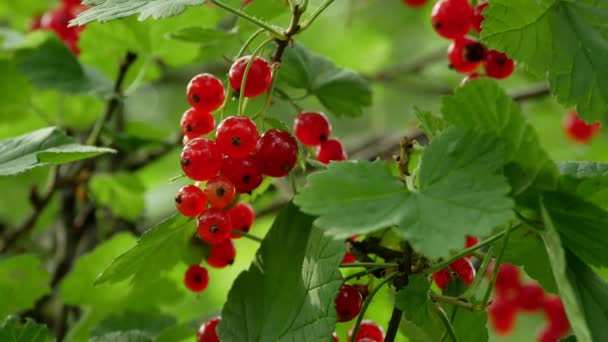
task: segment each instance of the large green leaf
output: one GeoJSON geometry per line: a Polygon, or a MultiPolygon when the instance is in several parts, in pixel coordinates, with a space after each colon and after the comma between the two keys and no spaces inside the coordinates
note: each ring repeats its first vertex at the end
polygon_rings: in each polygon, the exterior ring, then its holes
{"type": "Polygon", "coordinates": [[[174,317],[164,314],[149,312],[144,313],[132,312],[121,312],[121,313],[110,316],[99,323],[91,333],[92,337],[105,335],[109,333],[116,332],[141,331],[152,337],[156,337],[164,330],[175,325],[177,321],[174,317]]]}
{"type": "Polygon", "coordinates": [[[434,115],[430,112],[421,110],[416,108],[415,111],[416,116],[420,123],[421,128],[430,140],[431,139],[440,134],[443,130],[447,128],[447,123],[441,118],[434,115]]]}
{"type": "Polygon", "coordinates": [[[127,331],[110,332],[100,336],[96,336],[90,339],[90,342],[153,342],[155,338],[151,334],[145,331],[133,330],[127,331]]]}
{"type": "Polygon", "coordinates": [[[557,183],[558,173],[554,164],[549,158],[548,154],[541,148],[540,141],[532,126],[527,123],[518,105],[498,86],[496,82],[488,79],[479,79],[467,83],[465,87],[456,90],[454,95],[444,97],[442,103],[442,113],[445,120],[466,130],[472,130],[486,134],[497,136],[506,143],[508,159],[511,163],[507,167],[507,171],[514,193],[518,194],[534,183],[540,188],[553,189],[557,183]]]}
{"type": "Polygon", "coordinates": [[[0,317],[15,313],[19,311],[32,308],[37,299],[46,294],[50,293],[50,276],[47,272],[43,270],[39,259],[31,254],[26,254],[0,260],[0,317]]]}
{"type": "Polygon", "coordinates": [[[322,231],[312,226],[313,218],[302,213],[291,203],[281,211],[261,246],[249,270],[240,274],[234,283],[222,311],[222,320],[218,328],[221,340],[246,342],[247,341],[268,342],[287,341],[331,341],[331,337],[337,318],[334,304],[334,300],[340,286],[342,277],[338,268],[344,253],[343,244],[339,241],[323,235],[322,231]]]}
{"type": "Polygon", "coordinates": [[[560,179],[560,190],[574,194],[585,200],[605,209],[608,210],[608,163],[590,162],[565,162],[558,164],[558,168],[562,176],[560,179]]]}
{"type": "Polygon", "coordinates": [[[100,205],[109,207],[116,216],[132,221],[136,221],[141,215],[145,208],[144,194],[145,188],[138,176],[131,173],[119,173],[117,174],[97,174],[90,180],[89,184],[90,192],[95,202],[100,205]]]}
{"type": "Polygon", "coordinates": [[[44,325],[37,324],[33,321],[29,319],[22,325],[18,317],[12,316],[8,316],[0,326],[0,341],[7,342],[50,342],[55,340],[51,335],[47,327],[44,325]]]}
{"type": "Polygon", "coordinates": [[[195,6],[203,4],[206,0],[84,0],[83,4],[93,5],[93,7],[82,13],[77,18],[72,21],[72,25],[81,25],[95,20],[103,22],[136,14],[139,14],[139,20],[144,20],[150,17],[157,19],[177,15],[185,11],[188,6],[195,6]]]}
{"type": "Polygon", "coordinates": [[[14,175],[34,168],[43,166],[67,163],[83,159],[95,157],[101,154],[116,152],[113,149],[82,145],[78,144],[75,139],[68,136],[62,131],[55,127],[48,127],[27,134],[1,141],[0,142],[0,176],[14,175]]]}
{"type": "Polygon", "coordinates": [[[0,58],[0,75],[3,75],[0,79],[0,122],[14,122],[24,117],[23,113],[26,112],[30,99],[32,88],[28,81],[23,75],[19,73],[13,60],[0,58]]]}
{"type": "Polygon", "coordinates": [[[338,67],[332,61],[313,53],[298,43],[292,47],[288,47],[283,55],[281,67],[279,74],[279,79],[284,81],[290,86],[295,88],[304,89],[315,96],[328,110],[337,115],[356,116],[361,116],[363,107],[370,106],[372,102],[372,91],[368,81],[358,74],[352,71],[338,67]]]}
{"type": "Polygon", "coordinates": [[[408,285],[396,293],[395,305],[404,312],[402,333],[412,342],[421,341],[434,341],[439,340],[446,330],[437,312],[435,305],[429,298],[430,281],[426,277],[417,275],[415,276],[410,276],[408,285]]]}

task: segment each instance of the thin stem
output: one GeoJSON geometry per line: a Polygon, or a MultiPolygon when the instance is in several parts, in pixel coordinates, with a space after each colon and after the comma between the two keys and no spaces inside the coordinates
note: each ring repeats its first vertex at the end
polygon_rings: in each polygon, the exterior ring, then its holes
{"type": "Polygon", "coordinates": [[[441,320],[444,325],[446,329],[447,334],[450,336],[453,342],[458,342],[458,339],[455,331],[450,321],[443,310],[440,306],[439,304],[435,304],[434,308],[435,308],[437,314],[441,320]]]}
{"type": "Polygon", "coordinates": [[[397,268],[399,265],[396,263],[385,263],[363,262],[356,262],[358,263],[354,263],[342,264],[341,263],[340,268],[355,268],[359,267],[374,268],[397,268]]]}
{"type": "Polygon", "coordinates": [[[363,304],[362,308],[357,318],[357,320],[354,326],[352,335],[351,342],[356,342],[356,337],[358,333],[361,323],[367,309],[374,297],[384,285],[395,278],[401,274],[396,272],[383,279],[381,283],[377,286],[374,289],[368,296],[363,304]]]}
{"type": "Polygon", "coordinates": [[[294,108],[297,113],[303,112],[303,108],[284,91],[276,87],[275,92],[282,99],[287,102],[294,108]]]}
{"type": "Polygon", "coordinates": [[[443,295],[432,292],[430,292],[429,297],[435,302],[440,302],[464,308],[470,311],[477,311],[481,310],[481,308],[461,298],[448,296],[443,295]]]}
{"type": "Polygon", "coordinates": [[[478,270],[476,275],[472,283],[466,291],[462,296],[464,298],[468,300],[473,297],[478,289],[478,287],[481,282],[490,263],[492,259],[492,248],[486,253],[486,254],[481,265],[478,270]]]}
{"type": "Polygon", "coordinates": [[[272,38],[268,38],[263,42],[253,51],[244,71],[243,77],[241,85],[238,108],[238,115],[244,115],[244,111],[245,101],[246,97],[245,96],[246,80],[247,82],[249,72],[256,56],[260,54],[261,50],[268,44],[274,40],[272,38]]]}
{"type": "Polygon", "coordinates": [[[403,311],[398,308],[396,304],[395,304],[392,312],[384,342],[394,342],[401,320],[403,313],[403,311]]]}
{"type": "Polygon", "coordinates": [[[221,8],[236,15],[237,16],[246,20],[262,28],[268,32],[272,35],[277,39],[282,40],[287,40],[285,34],[280,32],[269,24],[242,11],[236,8],[230,6],[218,0],[208,0],[211,2],[221,8]]]}
{"type": "Polygon", "coordinates": [[[328,6],[332,4],[335,0],[327,0],[319,6],[300,26],[300,31],[303,31],[307,29],[317,18],[320,14],[326,10],[328,6]]]}
{"type": "Polygon", "coordinates": [[[265,101],[263,105],[259,111],[252,117],[252,120],[254,120],[261,116],[263,122],[265,115],[265,113],[269,106],[272,99],[272,95],[278,78],[278,64],[276,64],[272,66],[272,80],[270,88],[267,90],[266,95],[265,101]]]}
{"type": "Polygon", "coordinates": [[[238,235],[260,243],[263,241],[263,238],[258,237],[254,235],[250,234],[240,230],[233,229],[232,232],[233,234],[238,235]]]}
{"type": "Polygon", "coordinates": [[[361,277],[369,274],[382,269],[383,268],[376,267],[378,268],[369,268],[363,271],[358,272],[343,278],[343,282],[346,282],[352,279],[359,278],[361,277]]]}
{"type": "Polygon", "coordinates": [[[498,275],[498,271],[505,251],[509,241],[509,237],[511,233],[516,227],[508,227],[506,232],[501,249],[498,254],[495,263],[493,275],[482,301],[482,305],[485,309],[488,303],[493,289],[498,275]]]}

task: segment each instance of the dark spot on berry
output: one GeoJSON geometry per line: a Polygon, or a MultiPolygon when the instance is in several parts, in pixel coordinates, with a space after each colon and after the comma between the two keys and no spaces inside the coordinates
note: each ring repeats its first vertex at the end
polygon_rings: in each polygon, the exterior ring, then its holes
{"type": "Polygon", "coordinates": [[[183,166],[187,166],[186,167],[190,165],[190,161],[189,158],[185,158],[181,160],[181,163],[183,166]]]}
{"type": "Polygon", "coordinates": [[[283,165],[281,169],[285,171],[287,171],[291,169],[292,167],[292,165],[288,163],[287,163],[283,165]]]}
{"type": "Polygon", "coordinates": [[[242,231],[246,232],[246,233],[250,231],[250,227],[247,225],[245,225],[242,229],[242,231]]]}
{"type": "Polygon", "coordinates": [[[220,230],[218,226],[214,224],[209,227],[209,231],[212,233],[216,233],[220,230]]]}
{"type": "Polygon", "coordinates": [[[177,195],[175,198],[175,202],[179,204],[182,202],[182,198],[181,195],[177,195]]]}
{"type": "Polygon", "coordinates": [[[240,146],[241,145],[241,141],[240,137],[236,136],[235,136],[233,137],[232,138],[232,145],[236,146],[240,146]]]}
{"type": "Polygon", "coordinates": [[[245,184],[249,184],[251,180],[251,176],[249,175],[245,175],[242,179],[242,180],[245,184]]]}
{"type": "Polygon", "coordinates": [[[185,126],[185,130],[188,132],[191,132],[192,131],[192,127],[188,124],[185,126]]]}
{"type": "Polygon", "coordinates": [[[222,187],[218,187],[216,190],[216,195],[219,197],[223,197],[225,193],[225,189],[222,187]]]}
{"type": "Polygon", "coordinates": [[[496,63],[501,66],[504,66],[506,63],[507,62],[505,58],[501,57],[499,57],[498,59],[497,57],[496,63]]]}
{"type": "Polygon", "coordinates": [[[323,134],[319,137],[319,141],[323,142],[326,141],[327,141],[327,136],[323,134]]]}
{"type": "Polygon", "coordinates": [[[483,60],[485,53],[485,46],[479,42],[475,42],[467,45],[464,50],[464,56],[463,56],[466,61],[473,62],[478,62],[482,60],[483,60]]]}
{"type": "Polygon", "coordinates": [[[234,263],[234,259],[230,259],[228,262],[229,265],[232,265],[234,263]]]}
{"type": "Polygon", "coordinates": [[[200,98],[197,94],[193,94],[192,97],[193,102],[197,103],[200,102],[200,98]]]}
{"type": "Polygon", "coordinates": [[[435,29],[440,29],[442,26],[440,22],[435,22],[434,21],[433,26],[435,29]]]}

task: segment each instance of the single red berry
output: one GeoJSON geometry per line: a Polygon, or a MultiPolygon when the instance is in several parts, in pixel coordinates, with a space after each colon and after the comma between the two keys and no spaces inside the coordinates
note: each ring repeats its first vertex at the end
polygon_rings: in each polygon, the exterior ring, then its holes
{"type": "Polygon", "coordinates": [[[202,291],[206,289],[209,283],[209,277],[207,269],[199,265],[190,265],[187,270],[184,277],[184,283],[187,288],[191,291],[197,293],[202,291]]]}
{"type": "Polygon", "coordinates": [[[506,78],[512,74],[514,70],[515,66],[515,62],[505,54],[495,50],[490,50],[486,52],[484,59],[484,65],[487,76],[498,79],[502,79],[506,78]]]}
{"type": "Polygon", "coordinates": [[[439,0],[433,7],[431,15],[431,22],[438,34],[445,38],[452,39],[462,37],[468,33],[473,26],[474,10],[468,0],[439,0]]]}
{"type": "Polygon", "coordinates": [[[578,115],[576,111],[571,111],[564,117],[563,124],[564,131],[568,138],[575,142],[584,144],[589,142],[599,131],[601,126],[601,122],[597,122],[590,124],[585,123],[578,115]]]}
{"type": "Polygon", "coordinates": [[[67,37],[69,38],[64,38],[63,41],[64,43],[68,48],[74,55],[79,56],[81,52],[81,51],[77,44],[78,44],[78,37],[67,37]]]}
{"type": "Polygon", "coordinates": [[[202,190],[198,187],[193,185],[189,185],[181,188],[178,192],[175,198],[176,207],[181,214],[185,216],[192,217],[199,215],[205,208],[207,201],[206,197],[202,190]]]}
{"type": "Polygon", "coordinates": [[[81,0],[62,0],[63,5],[67,7],[81,6],[81,0]]]}
{"type": "Polygon", "coordinates": [[[183,149],[181,155],[181,166],[184,173],[193,180],[202,181],[208,180],[217,175],[221,168],[223,159],[221,152],[215,143],[211,140],[204,138],[197,138],[190,141],[183,149]]]}
{"type": "Polygon", "coordinates": [[[338,316],[338,322],[346,322],[351,320],[356,317],[359,313],[361,309],[362,303],[362,297],[360,292],[355,287],[348,285],[342,285],[337,296],[335,301],[336,309],[338,316]]]}
{"type": "MultiPolygon", "coordinates": [[[[240,202],[226,211],[231,220],[233,229],[241,231],[247,233],[251,230],[255,220],[255,214],[253,208],[249,204],[244,202],[240,202]]],[[[242,236],[237,234],[232,234],[231,238],[239,238],[242,236]]]]}
{"type": "Polygon", "coordinates": [[[477,5],[474,10],[473,25],[476,31],[479,32],[482,30],[481,25],[484,19],[483,12],[483,10],[490,4],[487,2],[482,2],[478,4],[477,5]]]}
{"type": "Polygon", "coordinates": [[[332,161],[340,161],[347,160],[348,158],[347,154],[342,145],[340,141],[336,139],[329,139],[318,146],[316,150],[316,159],[320,162],[326,164],[332,161]]]}
{"type": "Polygon", "coordinates": [[[223,176],[216,176],[207,182],[203,191],[208,201],[213,207],[221,209],[227,206],[233,202],[236,195],[236,190],[234,185],[227,177],[223,176]]]}
{"type": "MultiPolygon", "coordinates": [[[[478,238],[467,235],[466,237],[465,248],[469,248],[477,245],[479,241],[479,239],[478,238]]],[[[471,257],[471,255],[467,255],[466,258],[470,259],[471,257]]]]}
{"type": "Polygon", "coordinates": [[[184,135],[182,139],[182,144],[183,146],[187,145],[190,141],[194,139],[195,138],[189,138],[188,136],[184,135]]]}
{"type": "Polygon", "coordinates": [[[220,342],[219,338],[217,334],[217,327],[221,320],[221,317],[215,317],[205,322],[199,329],[197,333],[197,342],[220,342]]]}
{"type": "Polygon", "coordinates": [[[465,284],[470,285],[473,281],[475,277],[476,271],[472,264],[467,258],[462,258],[455,261],[450,264],[450,268],[462,279],[465,284]]]}
{"type": "Polygon", "coordinates": [[[49,30],[53,31],[63,40],[69,38],[77,38],[78,33],[80,29],[72,28],[68,27],[70,20],[74,19],[75,17],[67,7],[61,7],[54,10],[45,13],[42,17],[40,23],[40,28],[44,30],[49,30]]]}
{"type": "Polygon", "coordinates": [[[263,174],[273,177],[282,177],[288,174],[295,166],[298,156],[298,146],[296,140],[287,132],[277,129],[270,129],[263,134],[258,141],[253,153],[253,156],[257,166],[263,174]]]}
{"type": "Polygon", "coordinates": [[[567,333],[570,329],[570,325],[563,303],[559,297],[553,295],[545,296],[543,304],[543,308],[545,315],[549,322],[551,327],[555,331],[561,332],[563,334],[567,333]]]}
{"type": "MultiPolygon", "coordinates": [[[[255,57],[250,68],[245,85],[244,96],[250,98],[257,97],[268,90],[272,82],[272,74],[270,64],[264,59],[260,57],[255,57]]],[[[252,56],[244,56],[235,61],[231,67],[229,73],[229,81],[232,88],[236,93],[239,93],[241,87],[247,64],[248,64],[252,56]]]]}
{"type": "Polygon", "coordinates": [[[336,332],[333,332],[332,336],[333,338],[333,342],[339,342],[339,340],[337,336],[336,332]]]}
{"type": "Polygon", "coordinates": [[[477,69],[481,64],[484,58],[485,50],[485,46],[475,39],[470,37],[464,37],[456,38],[449,46],[447,51],[450,62],[450,66],[455,70],[462,73],[469,73],[477,69]]]}
{"type": "Polygon", "coordinates": [[[184,135],[190,138],[197,138],[201,136],[209,133],[213,131],[215,127],[215,120],[213,116],[210,112],[198,110],[194,108],[191,108],[184,112],[180,122],[181,128],[184,135]]]}
{"type": "Polygon", "coordinates": [[[488,315],[497,335],[501,336],[505,336],[509,334],[513,329],[516,321],[517,310],[517,306],[511,301],[505,298],[500,297],[496,297],[491,304],[488,309],[488,315]]]}
{"type": "Polygon", "coordinates": [[[484,75],[474,72],[464,77],[461,82],[459,86],[462,87],[464,87],[468,82],[472,80],[477,79],[484,76],[484,75]]]}
{"type": "Polygon", "coordinates": [[[346,252],[343,258],[342,263],[345,264],[354,263],[356,260],[355,256],[353,254],[346,252]]]}
{"type": "Polygon", "coordinates": [[[353,287],[354,287],[360,292],[363,301],[366,299],[369,294],[369,287],[365,284],[354,284],[353,287]]]}
{"type": "Polygon", "coordinates": [[[532,312],[541,309],[543,305],[545,297],[545,293],[542,287],[537,284],[531,283],[533,284],[524,284],[518,289],[517,294],[515,301],[516,305],[521,309],[525,311],[532,312]]]}
{"type": "Polygon", "coordinates": [[[191,79],[187,86],[187,98],[192,107],[204,112],[212,112],[219,108],[223,103],[225,99],[225,92],[224,87],[221,81],[213,75],[206,73],[200,74],[191,79]]]}
{"type": "Polygon", "coordinates": [[[495,289],[500,297],[513,298],[516,294],[521,285],[520,274],[519,269],[514,265],[505,263],[500,266],[496,280],[495,285],[495,289]]]}
{"type": "Polygon", "coordinates": [[[234,244],[231,239],[227,239],[211,247],[210,253],[207,259],[207,263],[212,267],[217,268],[223,268],[229,265],[233,264],[236,254],[236,250],[234,244]]]}
{"type": "Polygon", "coordinates": [[[537,336],[536,342],[557,342],[565,336],[563,332],[556,329],[550,325],[548,325],[542,329],[537,336]]]}
{"type": "Polygon", "coordinates": [[[198,216],[197,225],[198,236],[204,241],[210,244],[217,244],[229,238],[232,230],[232,224],[228,215],[220,209],[215,208],[211,208],[204,211],[198,216]]]}
{"type": "Polygon", "coordinates": [[[402,0],[402,4],[403,3],[411,7],[420,7],[424,5],[429,1],[427,0],[402,0]]]}
{"type": "Polygon", "coordinates": [[[307,146],[317,146],[328,139],[331,131],[331,126],[328,120],[323,113],[317,112],[304,112],[306,113],[301,113],[295,118],[293,128],[294,134],[301,143],[307,146]]]}
{"type": "Polygon", "coordinates": [[[224,159],[221,170],[221,174],[229,179],[234,185],[237,193],[249,193],[258,187],[263,182],[263,176],[260,170],[257,166],[253,157],[249,156],[241,159],[228,157],[224,159]]]}
{"type": "MultiPolygon", "coordinates": [[[[384,332],[382,328],[377,324],[372,321],[368,320],[363,320],[360,325],[359,330],[356,336],[355,342],[384,342],[384,332]]],[[[348,341],[352,341],[352,336],[354,331],[354,325],[349,331],[349,336],[348,341]]]]}
{"type": "Polygon", "coordinates": [[[433,279],[439,288],[442,290],[446,287],[451,280],[451,275],[450,271],[446,268],[443,269],[433,274],[433,279]]]}
{"type": "Polygon", "coordinates": [[[259,138],[259,136],[256,125],[250,118],[242,116],[232,116],[223,120],[218,126],[216,133],[216,143],[224,154],[230,157],[239,158],[243,158],[249,155],[254,149],[259,138]]]}

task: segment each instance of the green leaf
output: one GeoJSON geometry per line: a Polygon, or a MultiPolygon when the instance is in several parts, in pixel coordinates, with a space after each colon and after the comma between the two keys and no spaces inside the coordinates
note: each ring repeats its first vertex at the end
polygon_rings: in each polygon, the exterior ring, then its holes
{"type": "Polygon", "coordinates": [[[442,113],[445,120],[465,130],[472,130],[485,134],[497,136],[506,144],[508,159],[511,163],[507,167],[507,172],[513,191],[517,195],[533,184],[542,189],[553,189],[557,183],[558,173],[554,163],[550,160],[548,155],[540,146],[540,141],[532,126],[527,123],[518,105],[499,87],[495,81],[487,79],[478,79],[467,83],[465,87],[456,90],[454,95],[444,97],[442,103],[442,113]]]}
{"type": "Polygon", "coordinates": [[[99,336],[94,337],[89,340],[91,342],[153,342],[154,340],[153,336],[149,333],[144,331],[134,330],[126,331],[112,332],[99,336]]]}
{"type": "Polygon", "coordinates": [[[95,157],[102,154],[115,152],[113,149],[82,145],[78,144],[75,139],[66,135],[63,131],[55,127],[49,127],[16,137],[0,141],[0,176],[15,175],[30,170],[34,168],[43,166],[67,163],[83,159],[95,157]]]}
{"type": "Polygon", "coordinates": [[[459,341],[488,341],[489,339],[487,324],[488,317],[486,311],[470,311],[454,306],[443,305],[445,307],[449,307],[446,311],[447,315],[451,318],[452,325],[455,331],[459,341]]]}
{"type": "Polygon", "coordinates": [[[114,283],[133,277],[132,282],[142,285],[146,282],[151,282],[158,278],[160,272],[171,270],[185,254],[185,250],[191,248],[190,241],[195,233],[195,225],[192,219],[175,214],[162,222],[146,231],[139,239],[136,245],[116,258],[99,276],[95,281],[95,284],[114,283]]]}
{"type": "Polygon", "coordinates": [[[114,215],[130,221],[136,221],[141,215],[145,208],[144,194],[146,189],[137,175],[130,173],[119,173],[117,174],[97,174],[90,180],[89,185],[90,192],[95,202],[100,205],[109,207],[114,215]]]}
{"type": "Polygon", "coordinates": [[[372,91],[368,81],[358,74],[352,71],[338,67],[330,60],[315,54],[297,43],[294,47],[287,47],[283,56],[279,75],[279,79],[285,82],[292,87],[306,90],[311,94],[315,95],[320,102],[330,111],[339,116],[362,116],[362,108],[372,105],[372,91]]]}
{"type": "Polygon", "coordinates": [[[402,209],[410,195],[404,184],[397,180],[390,172],[385,162],[379,161],[374,162],[362,161],[355,162],[335,162],[329,164],[327,170],[311,174],[308,178],[308,185],[295,197],[294,201],[304,212],[318,216],[314,224],[324,229],[330,234],[338,238],[346,238],[356,234],[364,234],[382,228],[401,223],[403,215],[402,209]]]}
{"type": "Polygon", "coordinates": [[[50,342],[55,340],[51,335],[47,327],[36,323],[33,320],[27,319],[24,325],[21,324],[19,318],[14,316],[8,316],[0,326],[0,341],[7,342],[50,342]]]}
{"type": "Polygon", "coordinates": [[[236,36],[236,32],[220,30],[215,28],[199,27],[186,27],[180,29],[177,31],[166,34],[166,38],[207,45],[219,43],[236,36]]]}
{"type": "Polygon", "coordinates": [[[123,313],[112,315],[105,319],[91,332],[91,336],[102,336],[106,334],[119,331],[123,332],[130,331],[141,331],[153,337],[157,336],[164,330],[175,325],[177,321],[174,317],[164,314],[159,314],[151,312],[142,313],[134,312],[121,312],[123,313]]]}
{"type": "Polygon", "coordinates": [[[234,283],[222,311],[222,320],[218,328],[220,339],[228,341],[243,341],[271,342],[284,341],[329,341],[337,320],[334,303],[334,299],[341,284],[342,277],[338,268],[344,253],[343,243],[325,236],[322,231],[312,227],[313,218],[302,213],[291,202],[281,211],[263,242],[249,270],[240,274],[234,283]]]}
{"type": "Polygon", "coordinates": [[[95,20],[103,22],[137,14],[140,21],[144,20],[151,17],[155,19],[163,18],[177,15],[185,11],[188,6],[197,6],[203,4],[205,0],[110,0],[86,0],[82,3],[89,5],[93,5],[93,7],[82,13],[70,23],[73,25],[82,25],[95,20]]]}
{"type": "Polygon", "coordinates": [[[0,75],[3,75],[0,79],[0,122],[9,122],[13,123],[23,118],[23,114],[30,102],[32,88],[27,80],[23,75],[19,73],[14,62],[8,59],[0,58],[0,75]]]}
{"type": "Polygon", "coordinates": [[[444,326],[436,311],[435,304],[429,299],[428,295],[430,287],[430,282],[426,277],[418,275],[410,276],[408,285],[396,293],[395,301],[395,305],[404,312],[405,327],[402,331],[408,338],[411,342],[420,341],[433,341],[440,340],[445,330],[444,326]]]}
{"type": "Polygon", "coordinates": [[[608,210],[608,163],[590,162],[566,162],[562,163],[558,163],[558,168],[561,174],[559,189],[562,191],[577,195],[580,198],[586,201],[608,210]]]}
{"type": "MultiPolygon", "coordinates": [[[[4,317],[10,314],[20,311],[32,308],[36,300],[46,294],[50,294],[50,275],[42,269],[40,260],[35,256],[31,254],[26,254],[4,259],[0,259],[0,304],[0,317],[4,317]]],[[[0,341],[4,341],[1,337],[0,341]]]]}
{"type": "Polygon", "coordinates": [[[430,139],[438,135],[445,129],[448,127],[448,124],[441,118],[434,115],[428,111],[423,111],[415,107],[415,114],[420,123],[421,128],[427,136],[430,139]]]}
{"type": "Polygon", "coordinates": [[[264,120],[264,124],[270,126],[271,128],[275,128],[280,129],[286,132],[290,132],[291,130],[287,125],[286,123],[278,119],[271,117],[265,117],[264,120]]]}

